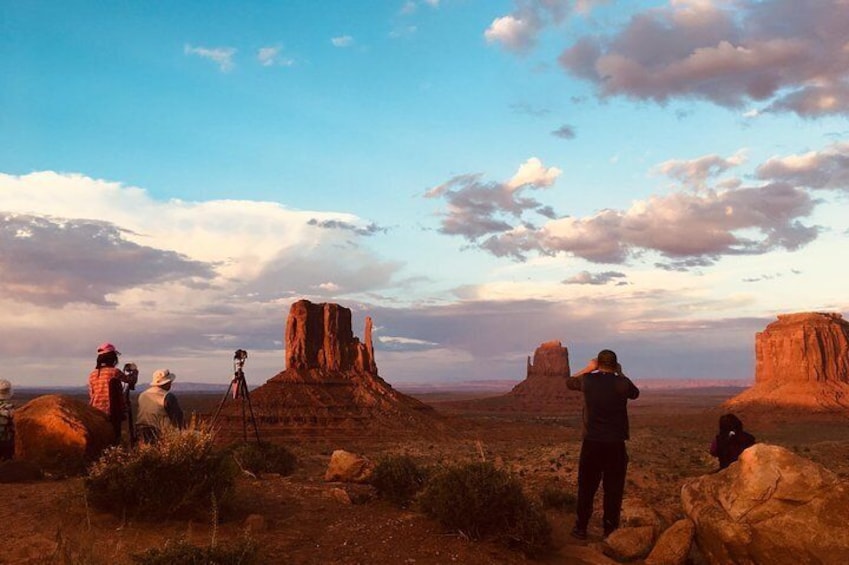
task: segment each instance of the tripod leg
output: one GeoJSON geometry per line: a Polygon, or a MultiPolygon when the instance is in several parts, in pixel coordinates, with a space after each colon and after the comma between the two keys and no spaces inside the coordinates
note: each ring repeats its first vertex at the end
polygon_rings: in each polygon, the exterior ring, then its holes
{"type": "Polygon", "coordinates": [[[137,442],[137,439],[135,430],[133,414],[129,387],[125,392],[125,402],[127,410],[128,434],[131,448],[135,446],[137,442]]]}
{"type": "Polygon", "coordinates": [[[223,407],[229,395],[234,383],[235,382],[231,381],[223,397],[216,410],[210,423],[210,427],[214,426],[217,420],[221,410],[223,407]]]}
{"type": "Polygon", "coordinates": [[[247,389],[246,384],[244,379],[240,379],[239,384],[239,393],[241,397],[242,426],[243,428],[243,440],[246,444],[247,440],[247,432],[246,413],[245,408],[247,389]]]}
{"type": "Polygon", "coordinates": [[[246,384],[244,392],[247,401],[250,413],[251,420],[254,430],[256,438],[258,444],[261,443],[256,420],[252,409],[252,405],[249,393],[246,384]]]}

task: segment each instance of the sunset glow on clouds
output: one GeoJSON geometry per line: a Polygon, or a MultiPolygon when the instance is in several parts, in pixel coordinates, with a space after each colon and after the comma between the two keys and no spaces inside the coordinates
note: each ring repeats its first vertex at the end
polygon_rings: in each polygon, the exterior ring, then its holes
{"type": "Polygon", "coordinates": [[[290,304],[301,297],[351,306],[358,335],[365,315],[374,317],[378,366],[391,384],[524,378],[525,357],[542,341],[562,340],[578,364],[604,346],[615,348],[633,377],[748,378],[753,374],[753,336],[779,313],[804,310],[849,311],[843,262],[849,213],[849,9],[839,0],[581,2],[542,0],[468,2],[383,2],[368,13],[344,5],[334,20],[313,3],[257,8],[257,17],[243,22],[230,8],[188,3],[185,11],[156,15],[156,37],[120,8],[93,10],[81,4],[60,15],[30,5],[0,8],[11,32],[0,40],[9,87],[0,90],[5,128],[16,135],[0,137],[0,347],[12,378],[26,384],[78,384],[93,362],[93,347],[108,339],[143,368],[167,364],[186,381],[226,381],[233,349],[249,349],[248,379],[258,384],[283,368],[283,325],[290,304]],[[36,49],[37,38],[50,36],[60,42],[50,51],[36,49]]]}

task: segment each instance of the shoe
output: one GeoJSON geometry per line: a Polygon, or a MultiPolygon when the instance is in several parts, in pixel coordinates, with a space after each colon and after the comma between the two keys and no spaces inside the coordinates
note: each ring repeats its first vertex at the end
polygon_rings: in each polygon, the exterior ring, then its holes
{"type": "Polygon", "coordinates": [[[582,540],[587,540],[587,529],[582,529],[576,526],[571,530],[571,535],[577,539],[582,540]]]}

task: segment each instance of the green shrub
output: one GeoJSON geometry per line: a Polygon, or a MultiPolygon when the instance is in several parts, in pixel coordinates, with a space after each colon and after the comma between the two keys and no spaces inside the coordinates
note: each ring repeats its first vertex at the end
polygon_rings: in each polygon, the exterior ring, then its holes
{"type": "Polygon", "coordinates": [[[184,540],[179,540],[175,542],[166,542],[162,548],[153,548],[141,553],[132,555],[133,561],[141,565],[250,565],[259,562],[257,558],[257,547],[255,543],[249,540],[243,540],[238,543],[228,546],[200,547],[193,545],[184,540]]]}
{"type": "Polygon", "coordinates": [[[114,512],[121,512],[143,519],[148,519],[177,516],[195,516],[204,511],[223,502],[232,490],[238,470],[232,460],[223,453],[214,449],[212,436],[209,432],[192,430],[165,434],[156,444],[141,444],[135,450],[119,446],[107,450],[100,459],[91,466],[84,483],[89,502],[96,508],[114,512]]]}
{"type": "Polygon", "coordinates": [[[435,518],[447,529],[459,531],[473,539],[496,538],[533,556],[541,553],[550,546],[551,530],[542,510],[527,499],[518,480],[506,472],[495,468],[491,463],[472,463],[449,468],[431,479],[420,500],[423,512],[435,518]]]}
{"type": "Polygon", "coordinates": [[[556,485],[552,484],[547,484],[540,493],[540,498],[544,508],[551,508],[568,511],[576,509],[577,497],[575,493],[571,490],[567,490],[556,485]]]}
{"type": "Polygon", "coordinates": [[[295,469],[297,462],[296,456],[284,446],[268,443],[240,443],[230,447],[232,455],[241,468],[254,474],[265,473],[275,473],[286,476],[291,474],[295,469]]]}
{"type": "Polygon", "coordinates": [[[404,455],[395,455],[383,459],[376,465],[371,482],[381,496],[400,506],[405,506],[423,486],[427,477],[425,470],[418,465],[411,457],[404,455]]]}

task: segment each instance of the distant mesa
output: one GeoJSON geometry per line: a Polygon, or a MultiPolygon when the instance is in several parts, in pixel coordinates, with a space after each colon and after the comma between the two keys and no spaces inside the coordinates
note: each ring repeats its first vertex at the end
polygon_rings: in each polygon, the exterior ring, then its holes
{"type": "Polygon", "coordinates": [[[780,315],[761,332],[757,333],[755,342],[756,370],[754,386],[725,403],[726,408],[744,410],[761,407],[797,409],[801,411],[818,413],[833,412],[843,412],[849,410],[849,323],[838,313],[809,312],[780,315]]]}
{"type": "Polygon", "coordinates": [[[566,378],[570,376],[569,354],[567,348],[559,341],[553,340],[541,344],[527,360],[526,379],[514,386],[510,392],[501,396],[450,403],[458,408],[460,404],[469,409],[539,413],[552,413],[573,412],[581,407],[581,395],[567,389],[566,378]]]}
{"type": "MultiPolygon", "coordinates": [[[[334,303],[314,304],[306,299],[292,303],[285,326],[285,369],[249,394],[261,435],[314,434],[320,434],[368,429],[377,432],[384,430],[388,432],[433,430],[437,418],[431,407],[394,389],[378,375],[372,340],[372,321],[370,317],[365,318],[364,338],[362,342],[353,334],[351,310],[334,303]]],[[[228,420],[241,419],[241,406],[236,402],[228,402],[222,413],[228,420]]]]}

